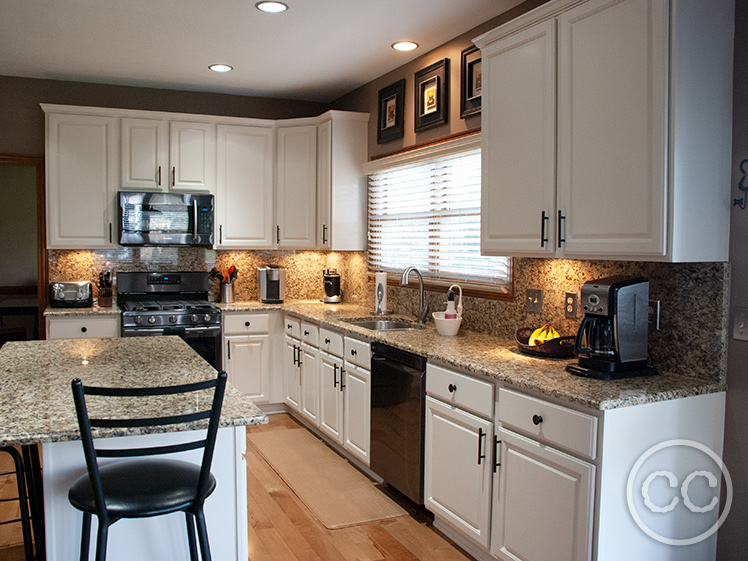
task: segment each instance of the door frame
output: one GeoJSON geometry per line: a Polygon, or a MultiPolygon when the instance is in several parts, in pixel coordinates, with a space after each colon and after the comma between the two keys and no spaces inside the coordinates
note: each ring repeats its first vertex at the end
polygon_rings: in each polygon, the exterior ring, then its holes
{"type": "Polygon", "coordinates": [[[48,304],[48,263],[46,245],[46,216],[45,193],[45,163],[44,156],[21,154],[0,154],[0,165],[19,165],[36,167],[36,207],[37,229],[37,286],[38,308],[37,312],[38,338],[45,339],[44,318],[44,311],[48,304]]]}

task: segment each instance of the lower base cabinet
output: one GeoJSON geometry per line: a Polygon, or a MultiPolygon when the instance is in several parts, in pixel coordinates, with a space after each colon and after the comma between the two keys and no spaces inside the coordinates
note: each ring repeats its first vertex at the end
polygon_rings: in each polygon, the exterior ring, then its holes
{"type": "Polygon", "coordinates": [[[327,352],[321,351],[319,355],[320,389],[319,426],[329,437],[339,444],[343,444],[344,434],[343,410],[344,406],[344,391],[346,387],[343,378],[344,374],[343,359],[327,352]]]}
{"type": "Polygon", "coordinates": [[[269,403],[271,399],[271,389],[272,385],[270,373],[271,341],[270,327],[272,319],[269,313],[223,313],[223,364],[228,376],[228,381],[240,391],[257,403],[269,403]]]}
{"type": "Polygon", "coordinates": [[[595,476],[595,466],[500,427],[497,432],[497,469],[494,481],[491,553],[500,559],[510,561],[582,561],[591,559],[595,476]]]}
{"type": "Polygon", "coordinates": [[[344,431],[344,448],[368,466],[370,462],[370,417],[371,395],[371,371],[346,361],[345,363],[343,380],[344,386],[343,417],[344,431]]]}

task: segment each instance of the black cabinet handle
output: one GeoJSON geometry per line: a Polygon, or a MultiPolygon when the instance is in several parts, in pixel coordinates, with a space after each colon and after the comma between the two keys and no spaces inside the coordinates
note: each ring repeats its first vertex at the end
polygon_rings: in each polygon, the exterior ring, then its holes
{"type": "Polygon", "coordinates": [[[356,356],[357,355],[357,351],[355,349],[351,349],[351,354],[352,356],[356,356]]]}
{"type": "Polygon", "coordinates": [[[304,336],[309,336],[309,331],[307,330],[304,331],[304,336]]]}
{"type": "Polygon", "coordinates": [[[297,351],[300,350],[294,343],[293,348],[293,363],[295,366],[300,364],[299,360],[297,356],[297,351]]]}
{"type": "Polygon", "coordinates": [[[340,368],[340,391],[342,392],[345,387],[346,387],[344,383],[344,374],[346,371],[343,365],[340,368]]]}
{"type": "Polygon", "coordinates": [[[287,329],[290,329],[288,330],[292,329],[292,324],[287,324],[287,329]]]}
{"type": "Polygon", "coordinates": [[[453,384],[450,383],[448,386],[448,389],[451,394],[457,390],[457,386],[453,384]]]}
{"type": "Polygon", "coordinates": [[[161,166],[158,166],[157,175],[157,180],[158,186],[161,186],[161,166]]]}
{"type": "Polygon", "coordinates": [[[494,457],[495,461],[494,462],[493,473],[497,473],[497,468],[501,466],[499,455],[499,446],[501,442],[496,435],[494,438],[494,457]]]}
{"type": "Polygon", "coordinates": [[[543,417],[540,415],[535,414],[532,418],[532,421],[535,426],[540,425],[543,421],[543,417]]]}
{"type": "Polygon", "coordinates": [[[562,236],[562,232],[563,230],[562,225],[566,218],[560,209],[558,212],[558,222],[557,226],[558,230],[558,248],[561,248],[563,243],[566,241],[562,236]]]}
{"type": "Polygon", "coordinates": [[[478,430],[478,465],[481,465],[482,459],[485,459],[486,456],[483,452],[483,439],[488,435],[480,427],[478,430]]]}
{"type": "Polygon", "coordinates": [[[230,352],[231,348],[231,344],[229,341],[229,343],[227,346],[227,359],[230,360],[231,360],[231,356],[230,352]]]}
{"type": "Polygon", "coordinates": [[[175,186],[175,167],[172,167],[172,186],[175,186]]]}
{"type": "Polygon", "coordinates": [[[326,245],[327,243],[326,233],[327,227],[326,225],[323,225],[322,234],[322,245],[326,245]]]}
{"type": "Polygon", "coordinates": [[[109,226],[109,243],[112,243],[113,239],[112,238],[112,224],[110,221],[109,226]]]}
{"type": "Polygon", "coordinates": [[[219,225],[219,244],[222,244],[222,225],[219,225]]]}
{"type": "Polygon", "coordinates": [[[277,225],[276,234],[276,243],[279,244],[280,244],[280,227],[281,226],[277,225]]]}
{"type": "Polygon", "coordinates": [[[326,342],[324,343],[328,345],[332,342],[331,341],[329,338],[325,338],[324,342],[326,342]]]}
{"type": "Polygon", "coordinates": [[[87,327],[83,326],[82,328],[81,326],[81,332],[86,333],[87,331],[87,327]]]}
{"type": "Polygon", "coordinates": [[[545,243],[549,241],[546,235],[546,225],[549,218],[545,211],[542,211],[541,216],[541,248],[545,247],[545,243]]]}
{"type": "Polygon", "coordinates": [[[250,326],[250,322],[248,321],[245,322],[245,327],[249,327],[250,326]]]}
{"type": "Polygon", "coordinates": [[[334,388],[338,386],[337,375],[338,365],[336,364],[334,364],[334,388]]]}

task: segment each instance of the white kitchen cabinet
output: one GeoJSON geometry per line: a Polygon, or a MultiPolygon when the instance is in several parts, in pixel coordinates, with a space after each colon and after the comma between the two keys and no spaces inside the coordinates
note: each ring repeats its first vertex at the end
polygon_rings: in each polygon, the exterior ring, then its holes
{"type": "Polygon", "coordinates": [[[121,121],[121,188],[136,190],[202,192],[215,193],[215,125],[209,122],[198,122],[131,117],[123,117],[121,121]]]}
{"type": "Polygon", "coordinates": [[[320,375],[319,352],[318,348],[306,343],[302,342],[299,357],[300,363],[301,404],[301,413],[314,425],[319,426],[320,382],[320,375]]]}
{"type": "Polygon", "coordinates": [[[343,414],[344,432],[344,448],[368,466],[370,461],[371,371],[367,369],[347,361],[344,364],[344,410],[343,414]]]}
{"type": "Polygon", "coordinates": [[[228,375],[228,381],[240,391],[257,403],[270,403],[271,389],[270,360],[271,352],[270,316],[266,313],[223,313],[222,319],[223,335],[223,359],[224,369],[228,375]]]}
{"type": "Polygon", "coordinates": [[[272,127],[228,125],[217,125],[217,161],[216,216],[218,248],[253,249],[272,249],[274,244],[275,227],[273,194],[274,190],[274,132],[272,127]]]}
{"type": "Polygon", "coordinates": [[[366,177],[363,173],[362,166],[368,159],[367,132],[369,115],[364,113],[330,111],[322,116],[322,122],[318,125],[317,146],[317,235],[316,244],[318,248],[336,251],[362,251],[366,249],[367,221],[366,217],[367,197],[366,177]]]}
{"type": "Polygon", "coordinates": [[[490,418],[493,410],[493,385],[429,363],[427,367],[426,381],[424,475],[424,504],[434,514],[481,547],[488,550],[491,534],[491,489],[493,473],[493,422],[490,418]],[[478,412],[482,417],[469,411],[478,412]]]}
{"type": "Polygon", "coordinates": [[[116,118],[109,116],[50,112],[54,109],[43,105],[46,115],[46,191],[47,249],[92,249],[113,247],[116,227],[114,223],[114,202],[116,191],[118,136],[118,123],[116,118]]]}
{"type": "Polygon", "coordinates": [[[299,361],[299,354],[301,350],[300,342],[296,339],[286,334],[284,338],[283,363],[283,371],[285,395],[284,401],[293,411],[300,411],[301,403],[301,371],[299,361]]]}
{"type": "Polygon", "coordinates": [[[316,218],[317,125],[281,126],[277,130],[277,158],[276,167],[277,171],[276,192],[276,247],[287,249],[314,249],[317,243],[316,218]]]}
{"type": "Polygon", "coordinates": [[[500,559],[510,561],[583,561],[591,559],[595,477],[595,466],[500,427],[497,434],[500,452],[496,462],[499,466],[494,483],[492,547],[490,552],[500,559]]]}
{"type": "Polygon", "coordinates": [[[328,434],[336,443],[343,444],[344,436],[343,411],[344,405],[344,394],[345,384],[343,379],[344,375],[343,358],[320,350],[319,356],[320,382],[319,425],[321,430],[328,434]]]}
{"type": "Polygon", "coordinates": [[[120,320],[119,316],[111,316],[107,317],[97,316],[72,316],[68,317],[46,317],[46,339],[53,339],[109,338],[120,336],[120,320]]]}
{"type": "Polygon", "coordinates": [[[732,33],[734,4],[728,0],[706,3],[688,0],[661,0],[554,0],[474,40],[482,52],[484,79],[482,119],[482,250],[485,254],[678,261],[727,261],[731,125],[732,33]]]}

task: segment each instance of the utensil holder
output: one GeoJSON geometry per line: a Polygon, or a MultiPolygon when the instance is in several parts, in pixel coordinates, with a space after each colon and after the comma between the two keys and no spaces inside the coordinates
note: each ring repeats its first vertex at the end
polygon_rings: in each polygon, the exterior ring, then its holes
{"type": "Polygon", "coordinates": [[[232,303],[232,284],[221,284],[221,303],[228,304],[232,303]]]}

